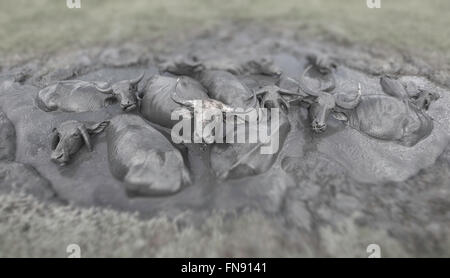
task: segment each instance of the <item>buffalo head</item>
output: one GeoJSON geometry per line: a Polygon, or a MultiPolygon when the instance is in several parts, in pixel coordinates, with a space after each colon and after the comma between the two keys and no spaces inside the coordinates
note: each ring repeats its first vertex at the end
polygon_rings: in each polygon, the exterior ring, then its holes
{"type": "Polygon", "coordinates": [[[184,75],[191,76],[196,73],[204,70],[205,66],[201,63],[197,57],[192,55],[188,56],[179,55],[172,58],[166,58],[162,59],[162,63],[160,63],[159,68],[160,72],[168,72],[179,75],[184,75]]]}
{"type": "Polygon", "coordinates": [[[138,87],[138,83],[144,78],[144,72],[140,76],[135,79],[129,80],[125,80],[114,83],[113,85],[107,88],[101,88],[96,85],[96,89],[101,92],[107,94],[112,94],[113,97],[118,100],[122,109],[127,112],[133,110],[137,107],[137,99],[136,95],[138,87]]]}
{"type": "Polygon", "coordinates": [[[262,57],[254,59],[248,61],[246,65],[249,68],[250,72],[258,74],[266,75],[271,76],[280,76],[282,73],[281,69],[275,65],[272,59],[268,57],[262,57]]]}
{"type": "Polygon", "coordinates": [[[286,113],[288,113],[290,106],[290,102],[297,99],[304,97],[305,96],[297,91],[287,90],[289,89],[284,89],[279,87],[279,83],[276,85],[268,85],[261,88],[257,90],[256,95],[260,100],[261,106],[268,109],[275,108],[279,108],[286,113]]]}
{"type": "Polygon", "coordinates": [[[431,103],[439,99],[440,97],[440,95],[438,93],[432,92],[425,90],[420,89],[420,91],[418,95],[414,97],[413,97],[411,101],[420,109],[428,110],[431,103]]]}
{"type": "Polygon", "coordinates": [[[307,56],[307,59],[310,65],[311,65],[321,73],[324,74],[328,74],[333,72],[337,67],[337,65],[329,56],[321,54],[311,54],[307,56]]]}
{"type": "Polygon", "coordinates": [[[93,125],[87,125],[78,121],[71,120],[64,122],[52,130],[51,141],[51,147],[52,151],[51,156],[52,161],[61,165],[65,165],[69,162],[71,155],[75,154],[81,148],[84,143],[90,152],[92,149],[90,137],[103,131],[109,123],[107,120],[93,125]]]}
{"type": "Polygon", "coordinates": [[[173,92],[171,97],[174,102],[182,106],[187,108],[190,114],[189,116],[195,120],[200,120],[202,129],[201,130],[194,130],[194,143],[196,139],[207,144],[212,144],[215,140],[215,134],[204,132],[206,126],[220,126],[218,121],[222,122],[225,119],[223,114],[236,115],[246,115],[253,109],[257,109],[258,103],[255,92],[253,92],[253,106],[245,111],[240,108],[235,108],[213,99],[191,100],[184,99],[177,93],[177,89],[179,82],[183,82],[182,77],[178,78],[173,92]]]}
{"type": "Polygon", "coordinates": [[[341,109],[348,110],[354,109],[361,101],[361,87],[359,83],[357,91],[353,96],[349,93],[342,93],[332,94],[322,90],[313,90],[308,87],[304,81],[303,77],[310,68],[308,67],[303,74],[300,84],[300,89],[309,96],[304,98],[301,100],[310,104],[309,110],[309,114],[313,131],[319,133],[325,131],[329,115],[333,112],[337,112],[341,109]]]}
{"type": "Polygon", "coordinates": [[[380,84],[384,92],[394,97],[401,99],[408,99],[412,103],[419,109],[428,110],[431,103],[439,99],[440,95],[438,93],[429,91],[419,87],[413,82],[403,83],[396,79],[387,75],[385,75],[380,78],[380,84]]]}

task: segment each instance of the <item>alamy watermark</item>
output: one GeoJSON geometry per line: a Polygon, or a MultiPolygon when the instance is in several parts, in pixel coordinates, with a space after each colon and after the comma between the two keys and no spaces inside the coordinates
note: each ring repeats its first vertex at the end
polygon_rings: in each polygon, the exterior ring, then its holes
{"type": "Polygon", "coordinates": [[[366,0],[367,7],[372,9],[375,8],[381,8],[381,0],[366,0]]]}
{"type": "Polygon", "coordinates": [[[276,108],[269,109],[263,108],[255,108],[248,111],[225,113],[220,109],[213,107],[205,107],[203,100],[195,100],[191,111],[185,108],[175,110],[171,115],[171,120],[178,121],[173,127],[171,131],[172,141],[177,144],[184,143],[201,143],[205,144],[222,143],[259,143],[262,145],[260,150],[261,154],[273,154],[279,151],[279,119],[280,109],[276,108]]]}
{"type": "Polygon", "coordinates": [[[66,4],[69,9],[77,8],[81,8],[81,0],[66,0],[66,4]]]}
{"type": "Polygon", "coordinates": [[[73,244],[69,244],[66,248],[66,251],[68,255],[68,258],[81,258],[81,249],[79,245],[77,244],[71,243],[73,244]]]}
{"type": "Polygon", "coordinates": [[[381,258],[381,249],[379,245],[377,244],[372,243],[367,246],[366,251],[369,255],[368,258],[381,258]]]}

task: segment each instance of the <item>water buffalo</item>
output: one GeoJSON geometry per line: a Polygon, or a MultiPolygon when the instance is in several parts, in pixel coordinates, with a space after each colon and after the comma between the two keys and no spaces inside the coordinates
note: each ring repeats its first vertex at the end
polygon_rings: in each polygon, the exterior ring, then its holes
{"type": "Polygon", "coordinates": [[[132,80],[125,80],[117,82],[110,86],[104,82],[90,82],[78,80],[69,80],[59,81],[39,91],[36,98],[36,103],[42,110],[47,111],[79,112],[94,111],[106,106],[116,101],[120,102],[120,107],[125,111],[130,111],[136,108],[137,104],[137,100],[135,94],[137,90],[138,83],[143,79],[144,73],[137,78],[132,80]]]}
{"type": "Polygon", "coordinates": [[[277,159],[280,152],[283,147],[288,134],[291,128],[287,115],[288,114],[282,113],[277,109],[271,109],[261,114],[257,122],[250,122],[245,132],[249,133],[258,134],[258,140],[255,142],[248,141],[244,143],[220,144],[213,144],[210,155],[212,169],[216,176],[222,179],[233,179],[262,174],[270,169],[277,159]]]}
{"type": "MultiPolygon", "coordinates": [[[[165,71],[179,75],[187,75],[199,81],[206,89],[210,98],[220,101],[225,104],[233,107],[246,109],[252,106],[252,91],[236,76],[227,69],[222,69],[218,66],[209,66],[208,62],[201,62],[194,57],[184,57],[179,56],[167,61],[161,65],[161,71],[165,71]]],[[[257,71],[268,74],[272,72],[275,75],[279,75],[281,72],[276,69],[272,69],[267,61],[260,62],[256,61],[246,63],[252,68],[254,73],[257,71]]]]}
{"type": "Polygon", "coordinates": [[[199,73],[197,78],[200,82],[207,90],[209,96],[213,99],[218,100],[222,102],[227,105],[238,108],[242,108],[246,109],[252,107],[252,91],[234,75],[229,72],[221,70],[207,70],[199,72],[199,73]]]}
{"type": "Polygon", "coordinates": [[[208,100],[209,98],[206,91],[198,81],[188,77],[181,77],[178,81],[177,78],[155,74],[148,82],[147,85],[139,95],[140,99],[140,112],[144,118],[163,127],[171,128],[178,122],[175,120],[171,120],[171,116],[174,111],[183,108],[183,105],[176,103],[171,97],[177,86],[177,94],[181,97],[187,99],[204,100],[208,100]]]}
{"type": "MultiPolygon", "coordinates": [[[[193,141],[199,143],[199,142],[210,144],[214,142],[216,137],[212,132],[207,132],[205,126],[219,126],[223,122],[223,113],[234,114],[245,114],[246,112],[232,107],[214,99],[210,99],[199,82],[187,76],[182,76],[177,78],[155,75],[149,82],[147,87],[144,92],[139,96],[142,98],[140,110],[143,116],[148,120],[158,124],[164,127],[172,128],[180,119],[173,119],[174,112],[178,110],[183,118],[189,119],[200,120],[199,126],[191,125],[195,127],[193,141]]],[[[256,96],[253,92],[253,101],[252,108],[256,108],[257,104],[256,96]]],[[[184,138],[191,141],[190,137],[184,138]]]]}
{"type": "Polygon", "coordinates": [[[61,165],[62,166],[66,165],[70,160],[71,156],[78,152],[83,145],[87,145],[86,146],[90,152],[92,149],[90,137],[101,132],[105,129],[109,122],[105,121],[91,125],[88,125],[79,121],[72,120],[61,123],[57,128],[52,129],[51,146],[52,151],[51,156],[52,161],[61,165]]]}
{"type": "Polygon", "coordinates": [[[269,109],[274,108],[278,108],[282,109],[286,113],[288,113],[290,107],[290,103],[297,100],[308,96],[299,91],[298,82],[290,78],[286,77],[287,78],[281,78],[277,81],[276,85],[267,85],[260,88],[256,91],[256,95],[260,100],[261,107],[267,108],[269,109]]]}
{"type": "Polygon", "coordinates": [[[16,133],[14,125],[5,114],[0,109],[0,160],[15,160],[16,144],[16,133]]]}
{"type": "Polygon", "coordinates": [[[337,67],[337,63],[327,55],[313,53],[315,54],[310,54],[306,57],[309,63],[321,73],[324,74],[329,74],[333,72],[337,67]]]}
{"type": "Polygon", "coordinates": [[[313,131],[319,133],[325,131],[327,127],[327,120],[332,112],[343,110],[351,110],[358,106],[361,100],[361,87],[359,83],[357,93],[352,96],[350,92],[346,92],[334,94],[321,90],[314,90],[308,87],[308,86],[304,79],[304,75],[312,68],[309,65],[305,70],[301,78],[300,82],[298,82],[299,90],[307,96],[301,100],[309,104],[309,114],[313,131]]]}
{"type": "Polygon", "coordinates": [[[258,58],[249,60],[243,64],[242,65],[243,69],[241,73],[248,74],[259,74],[279,77],[282,73],[281,69],[275,65],[272,59],[268,57],[264,56],[258,58]]]}
{"type": "MultiPolygon", "coordinates": [[[[237,63],[233,60],[227,59],[216,59],[206,60],[202,62],[202,66],[206,69],[211,70],[224,70],[231,73],[235,75],[258,74],[275,77],[280,76],[282,72],[281,69],[274,65],[273,59],[265,56],[256,58],[250,59],[243,62],[237,63]]],[[[195,57],[191,57],[196,61],[199,61],[195,57]]],[[[182,60],[183,58],[178,58],[178,60],[182,60]]]]}
{"type": "Polygon", "coordinates": [[[249,59],[243,62],[236,62],[235,60],[224,58],[218,58],[205,60],[201,60],[194,55],[177,55],[175,56],[162,58],[160,65],[161,71],[165,71],[180,75],[189,75],[193,73],[193,71],[206,70],[221,70],[229,72],[235,75],[256,74],[279,77],[282,72],[280,68],[276,66],[271,58],[265,56],[249,59]]]}
{"type": "Polygon", "coordinates": [[[124,182],[127,191],[130,195],[145,196],[150,196],[170,194],[174,193],[180,190],[182,186],[190,183],[189,173],[185,165],[181,154],[169,141],[169,140],[138,115],[122,114],[111,119],[107,132],[108,156],[110,171],[116,178],[124,182]]]}
{"type": "Polygon", "coordinates": [[[429,106],[430,102],[437,99],[437,94],[421,91],[411,100],[408,94],[404,87],[399,81],[386,77],[382,77],[380,81],[383,91],[388,94],[378,94],[361,96],[352,102],[358,104],[347,107],[333,107],[331,110],[329,103],[338,99],[338,96],[327,95],[328,103],[320,102],[320,94],[314,109],[310,111],[313,118],[313,129],[319,125],[325,118],[323,116],[331,112],[332,116],[339,120],[343,121],[349,126],[371,137],[383,140],[394,141],[401,145],[409,147],[413,146],[430,134],[433,128],[433,120],[425,111],[429,106]],[[326,110],[330,112],[323,112],[326,110]]]}
{"type": "Polygon", "coordinates": [[[429,106],[440,97],[438,93],[428,91],[417,87],[413,82],[409,82],[404,84],[397,80],[387,76],[380,77],[380,83],[384,92],[390,95],[399,99],[403,99],[408,100],[412,103],[417,107],[421,109],[428,110],[429,106]]]}
{"type": "Polygon", "coordinates": [[[430,134],[433,128],[433,120],[421,109],[408,100],[404,100],[385,95],[368,95],[363,97],[361,103],[353,110],[344,110],[334,117],[338,119],[344,121],[351,127],[356,129],[372,137],[384,140],[395,141],[404,146],[413,146],[430,134]]]}
{"type": "Polygon", "coordinates": [[[335,79],[334,74],[337,68],[337,63],[327,55],[321,54],[310,54],[306,56],[309,66],[308,70],[313,69],[319,74],[320,79],[328,79],[329,83],[328,87],[321,89],[321,91],[329,92],[335,89],[336,83],[335,79]]]}
{"type": "MultiPolygon", "coordinates": [[[[305,98],[316,93],[302,83],[290,77],[284,76],[280,76],[275,85],[267,85],[258,89],[256,93],[261,103],[261,107],[272,108],[281,108],[283,111],[288,112],[291,103],[305,98]]],[[[334,77],[334,69],[336,68],[336,64],[324,58],[319,58],[314,55],[307,56],[310,62],[305,73],[314,68],[318,71],[320,75],[326,75],[330,80],[330,84],[326,87],[319,89],[319,91],[325,92],[329,92],[335,89],[336,81],[334,77]]]]}

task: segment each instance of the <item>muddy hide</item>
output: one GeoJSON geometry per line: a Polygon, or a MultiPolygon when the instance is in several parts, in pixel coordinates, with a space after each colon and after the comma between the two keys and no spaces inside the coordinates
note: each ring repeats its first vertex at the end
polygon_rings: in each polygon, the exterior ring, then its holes
{"type": "MultiPolygon", "coordinates": [[[[216,176],[222,179],[235,179],[244,177],[257,175],[265,172],[270,169],[277,159],[279,154],[283,147],[286,138],[290,130],[290,124],[286,115],[282,112],[278,112],[278,117],[268,116],[271,114],[261,113],[257,122],[253,123],[249,123],[245,126],[246,132],[246,143],[230,143],[216,144],[212,146],[210,158],[212,170],[216,176]],[[254,143],[248,140],[250,132],[257,132],[258,136],[258,141],[254,143]],[[261,137],[261,133],[265,130],[265,136],[261,137]]],[[[227,143],[230,134],[227,130],[227,143]]],[[[261,111],[268,111],[263,108],[261,111]]]]}

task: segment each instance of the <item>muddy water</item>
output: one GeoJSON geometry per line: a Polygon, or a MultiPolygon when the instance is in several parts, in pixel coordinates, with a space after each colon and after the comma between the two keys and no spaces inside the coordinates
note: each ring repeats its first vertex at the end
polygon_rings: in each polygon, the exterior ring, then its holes
{"type": "MultiPolygon", "coordinates": [[[[291,128],[280,153],[271,168],[262,174],[221,181],[214,176],[210,161],[210,149],[203,150],[197,145],[187,145],[183,151],[192,176],[193,184],[173,196],[141,198],[127,196],[121,183],[114,178],[109,171],[107,155],[107,146],[104,133],[93,139],[94,152],[88,152],[84,148],[73,157],[73,162],[63,168],[51,163],[49,137],[51,128],[68,119],[95,122],[105,120],[122,113],[116,104],[94,112],[77,113],[45,112],[36,107],[34,97],[42,86],[42,80],[48,83],[59,79],[60,68],[53,68],[42,76],[42,68],[31,72],[32,77],[23,84],[13,82],[11,77],[3,77],[0,89],[0,105],[2,110],[15,126],[17,139],[16,161],[31,165],[43,176],[50,181],[55,192],[60,199],[82,206],[105,206],[120,210],[138,211],[149,216],[163,211],[168,214],[191,209],[195,211],[228,210],[244,207],[253,207],[271,213],[283,212],[288,192],[300,188],[313,199],[318,186],[324,188],[331,184],[344,187],[351,183],[360,189],[347,193],[357,198],[363,198],[367,192],[360,190],[361,186],[381,186],[387,183],[404,181],[414,176],[421,170],[432,166],[449,143],[450,123],[450,95],[448,91],[420,76],[402,76],[401,80],[412,81],[421,86],[440,93],[441,98],[431,105],[429,112],[436,122],[432,134],[413,147],[405,147],[392,142],[374,139],[331,119],[327,131],[322,134],[313,134],[310,129],[305,107],[293,106],[289,114],[291,128]],[[305,189],[302,181],[319,177],[314,189],[305,189]]],[[[204,59],[229,59],[236,62],[252,56],[268,56],[282,69],[285,76],[298,78],[306,65],[305,55],[319,49],[309,46],[301,46],[291,41],[283,41],[282,46],[274,39],[259,39],[253,35],[239,34],[225,42],[220,38],[201,38],[174,49],[172,54],[194,53],[204,59]]],[[[135,77],[144,71],[147,79],[157,72],[156,64],[152,61],[133,66],[118,63],[113,67],[104,65],[94,58],[83,66],[82,74],[78,74],[75,78],[90,81],[104,81],[111,82],[135,77]]],[[[337,71],[337,84],[336,91],[353,89],[361,82],[363,95],[382,94],[379,77],[341,65],[337,71]]],[[[270,78],[263,76],[241,76],[242,80],[251,88],[275,82],[270,78]]],[[[79,64],[75,59],[63,68],[70,77],[71,64],[79,64]]],[[[351,208],[355,209],[362,204],[357,203],[351,208]]],[[[318,85],[312,80],[310,86],[318,85]]]]}

